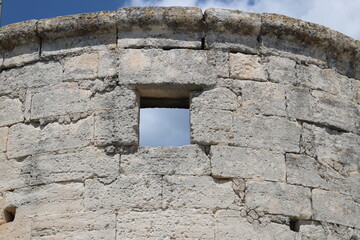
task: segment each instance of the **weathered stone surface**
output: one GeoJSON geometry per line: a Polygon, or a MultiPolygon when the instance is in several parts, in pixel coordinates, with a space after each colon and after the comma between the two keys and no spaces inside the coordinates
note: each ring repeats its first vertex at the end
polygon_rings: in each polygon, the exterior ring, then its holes
{"type": "Polygon", "coordinates": [[[78,121],[76,124],[63,125],[56,123],[49,124],[42,128],[31,125],[23,124],[18,124],[11,127],[9,131],[7,154],[8,158],[17,158],[38,153],[50,152],[65,149],[81,147],[89,145],[91,143],[93,136],[93,117],[78,121]]]}
{"type": "Polygon", "coordinates": [[[0,153],[6,151],[7,142],[8,134],[8,128],[6,127],[2,127],[4,128],[0,128],[0,153]]]}
{"type": "Polygon", "coordinates": [[[200,49],[202,44],[201,39],[203,38],[204,32],[203,15],[201,9],[192,7],[148,7],[142,8],[135,7],[129,8],[119,9],[117,13],[119,18],[117,28],[118,26],[118,45],[122,48],[156,47],[161,48],[193,48],[200,49]]]}
{"type": "Polygon", "coordinates": [[[207,27],[205,42],[207,48],[223,49],[235,51],[248,52],[253,53],[257,52],[258,41],[257,38],[259,36],[261,27],[261,16],[260,14],[244,12],[235,10],[221,9],[216,9],[212,8],[206,10],[204,14],[207,27]]]}
{"type": "Polygon", "coordinates": [[[187,175],[210,175],[210,159],[205,154],[204,150],[194,144],[189,146],[156,148],[148,147],[140,147],[136,153],[121,156],[121,170],[126,174],[149,174],[170,175],[174,174],[187,175]]]}
{"type": "Polygon", "coordinates": [[[233,78],[244,80],[266,81],[267,79],[267,75],[262,64],[262,61],[260,57],[255,55],[248,55],[240,53],[235,53],[237,54],[230,54],[229,62],[230,66],[230,77],[233,78]]]}
{"type": "Polygon", "coordinates": [[[91,92],[89,91],[78,89],[77,84],[73,83],[68,83],[70,84],[57,85],[47,90],[43,90],[36,93],[32,96],[31,111],[31,119],[37,119],[49,117],[53,117],[73,113],[81,113],[86,112],[90,110],[90,98],[91,92]]]}
{"type": "Polygon", "coordinates": [[[216,180],[209,176],[164,176],[163,197],[163,207],[179,208],[183,207],[188,208],[201,208],[212,209],[233,207],[234,202],[237,197],[232,188],[232,183],[227,180],[216,180]]]}
{"type": "Polygon", "coordinates": [[[110,184],[105,185],[96,179],[90,179],[85,181],[85,195],[84,193],[85,208],[90,210],[105,209],[116,210],[137,209],[141,210],[160,209],[162,204],[161,202],[162,196],[162,176],[138,176],[130,175],[128,176],[120,176],[115,181],[110,184]]]}
{"type": "MultiPolygon", "coordinates": [[[[0,192],[4,191],[13,190],[20,187],[24,187],[25,186],[27,182],[25,176],[21,176],[21,169],[22,163],[17,161],[13,159],[10,160],[6,159],[6,155],[4,153],[0,153],[0,167],[1,171],[0,178],[0,192]]],[[[1,207],[0,210],[1,212],[1,207]]]]}
{"type": "Polygon", "coordinates": [[[285,85],[288,84],[297,84],[299,80],[298,81],[296,66],[296,62],[293,60],[276,56],[270,56],[268,62],[265,66],[267,71],[269,75],[269,80],[276,83],[280,83],[285,85]]]}
{"type": "Polygon", "coordinates": [[[256,209],[260,211],[264,211],[268,213],[275,214],[282,214],[284,215],[308,219],[312,216],[311,205],[311,193],[309,188],[305,188],[300,186],[289,185],[284,183],[264,182],[256,182],[252,181],[247,184],[245,199],[245,203],[249,208],[256,209]]]}
{"type": "Polygon", "coordinates": [[[120,51],[119,70],[119,81],[121,84],[150,85],[171,85],[175,84],[179,85],[204,86],[214,85],[217,74],[218,75],[227,75],[227,72],[217,72],[218,68],[223,69],[221,65],[227,63],[221,62],[214,62],[214,58],[210,55],[212,51],[206,52],[184,49],[177,49],[166,51],[155,49],[144,50],[142,49],[129,49],[120,51]]]}
{"type": "Polygon", "coordinates": [[[314,189],[312,192],[313,197],[314,219],[329,222],[341,224],[358,228],[360,228],[360,221],[358,217],[360,214],[360,204],[355,202],[351,197],[345,196],[336,192],[326,191],[318,189],[314,189]]]}
{"type": "Polygon", "coordinates": [[[31,42],[36,42],[40,43],[38,36],[36,34],[37,20],[29,20],[27,21],[11,24],[1,27],[0,32],[0,50],[11,50],[20,45],[27,44],[31,42]]]}
{"type": "Polygon", "coordinates": [[[4,53],[4,58],[3,63],[4,67],[12,67],[24,65],[24,64],[32,62],[39,60],[39,56],[40,46],[39,42],[31,42],[25,44],[16,46],[12,49],[10,50],[6,50],[4,53]]]}
{"type": "Polygon", "coordinates": [[[0,225],[0,230],[1,234],[0,236],[0,240],[5,240],[12,239],[16,240],[31,239],[31,222],[27,220],[23,220],[19,221],[16,221],[5,224],[0,225]]]}
{"type": "Polygon", "coordinates": [[[138,141],[138,113],[137,109],[132,109],[126,110],[116,109],[114,110],[104,111],[100,111],[96,113],[95,118],[95,144],[99,146],[114,145],[123,145],[127,146],[132,145],[137,145],[138,141]]]}
{"type": "Polygon", "coordinates": [[[19,99],[12,99],[5,97],[0,97],[0,127],[2,126],[11,125],[15,123],[21,122],[24,120],[24,116],[22,108],[23,105],[19,99]]]}
{"type": "Polygon", "coordinates": [[[23,67],[6,70],[0,73],[0,94],[7,93],[11,93],[12,91],[24,88],[33,87],[49,86],[61,82],[63,73],[60,63],[56,62],[38,62],[38,63],[27,65],[23,67]]]}
{"type": "Polygon", "coordinates": [[[274,181],[285,181],[285,161],[284,156],[285,155],[269,151],[238,147],[220,146],[211,146],[211,162],[212,176],[223,178],[236,177],[245,178],[262,179],[274,181]]]}
{"type": "Polygon", "coordinates": [[[122,109],[133,109],[137,107],[138,105],[138,100],[135,91],[117,86],[110,92],[96,94],[91,100],[91,109],[96,110],[101,110],[122,109]]]}
{"type": "Polygon", "coordinates": [[[205,213],[195,210],[182,209],[180,210],[164,210],[141,212],[120,212],[117,217],[117,239],[137,239],[141,240],[150,239],[208,239],[214,239],[214,220],[212,212],[205,212],[205,213]]]}
{"type": "Polygon", "coordinates": [[[218,210],[215,215],[216,225],[215,239],[222,239],[226,240],[239,239],[248,239],[257,240],[266,239],[293,240],[297,239],[296,237],[296,233],[291,231],[288,226],[274,223],[270,223],[265,226],[261,226],[249,223],[246,218],[241,217],[239,211],[229,210],[218,210]]]}
{"type": "Polygon", "coordinates": [[[250,118],[237,114],[234,118],[234,136],[233,143],[237,146],[256,148],[262,148],[275,151],[288,152],[298,152],[299,150],[300,135],[301,129],[299,124],[281,117],[274,117],[254,116],[250,118]]]}

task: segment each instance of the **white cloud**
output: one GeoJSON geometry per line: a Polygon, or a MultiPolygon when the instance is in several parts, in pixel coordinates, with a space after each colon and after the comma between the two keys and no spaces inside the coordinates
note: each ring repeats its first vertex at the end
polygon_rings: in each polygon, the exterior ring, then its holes
{"type": "Polygon", "coordinates": [[[236,9],[253,12],[266,12],[277,13],[308,21],[317,23],[326,26],[360,40],[360,0],[181,0],[130,0],[127,5],[130,6],[194,6],[202,8],[204,10],[208,8],[221,8],[236,9]]]}

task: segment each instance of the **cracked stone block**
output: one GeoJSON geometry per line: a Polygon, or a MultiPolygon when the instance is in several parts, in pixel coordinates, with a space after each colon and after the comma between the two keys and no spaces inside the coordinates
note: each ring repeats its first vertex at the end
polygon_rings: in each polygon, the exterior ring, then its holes
{"type": "Polygon", "coordinates": [[[4,71],[0,73],[0,94],[8,93],[12,93],[13,91],[30,87],[34,87],[49,86],[54,85],[61,82],[63,78],[63,73],[62,66],[57,62],[39,62],[33,64],[27,65],[20,68],[15,68],[4,71]]]}
{"type": "Polygon", "coordinates": [[[21,122],[24,120],[24,114],[22,108],[22,102],[18,99],[12,99],[5,97],[0,97],[0,127],[3,126],[10,125],[21,122]]]}
{"type": "Polygon", "coordinates": [[[359,203],[355,202],[351,197],[340,194],[340,193],[318,189],[313,189],[313,197],[314,219],[316,220],[323,221],[345,225],[357,228],[360,228],[360,220],[358,216],[360,215],[360,207],[359,203]]]}
{"type": "Polygon", "coordinates": [[[120,51],[119,66],[119,81],[121,84],[142,85],[162,85],[167,86],[175,84],[178,85],[182,84],[184,88],[188,87],[192,88],[202,86],[210,86],[215,84],[216,78],[219,75],[228,75],[226,56],[222,58],[214,56],[213,54],[227,54],[225,53],[211,51],[207,52],[185,49],[175,49],[167,51],[156,49],[128,49],[120,51]]]}
{"type": "Polygon", "coordinates": [[[215,229],[215,233],[216,239],[228,240],[239,239],[254,239],[258,240],[263,239],[296,240],[296,233],[291,231],[288,226],[274,223],[269,223],[265,226],[262,226],[249,223],[246,218],[241,217],[239,211],[229,210],[218,210],[215,214],[216,225],[215,229]]]}
{"type": "Polygon", "coordinates": [[[142,210],[157,209],[161,208],[162,190],[162,177],[158,175],[150,176],[140,176],[132,175],[126,176],[122,175],[113,182],[109,184],[100,183],[101,179],[89,179],[85,181],[85,192],[84,196],[85,206],[86,209],[95,210],[100,208],[114,210],[129,209],[129,208],[142,210]]]}
{"type": "Polygon", "coordinates": [[[81,212],[67,213],[52,215],[44,215],[35,217],[31,219],[32,224],[31,227],[31,234],[32,238],[41,240],[44,239],[80,239],[78,238],[93,240],[101,239],[114,240],[116,239],[115,235],[116,231],[115,213],[104,211],[99,211],[97,212],[81,212]]]}
{"type": "Polygon", "coordinates": [[[140,212],[133,211],[131,212],[122,212],[117,215],[117,239],[140,239],[138,240],[152,239],[214,239],[214,220],[212,212],[206,212],[193,209],[182,209],[176,210],[166,209],[168,210],[163,210],[140,212]]]}
{"type": "Polygon", "coordinates": [[[270,56],[269,59],[268,63],[265,64],[267,72],[268,72],[269,76],[269,80],[272,82],[284,84],[284,85],[289,84],[296,85],[299,81],[297,75],[296,62],[293,60],[276,56],[270,56]]]}
{"type": "Polygon", "coordinates": [[[113,109],[115,110],[100,111],[95,114],[95,143],[97,146],[116,145],[122,145],[126,146],[138,144],[138,110],[136,109],[120,110],[122,109],[113,109]]]}
{"type": "Polygon", "coordinates": [[[160,148],[146,147],[140,147],[136,153],[124,155],[121,156],[121,170],[126,174],[144,174],[171,175],[175,174],[180,175],[210,175],[210,160],[206,155],[203,149],[196,145],[188,145],[190,146],[174,147],[164,147],[160,148]]]}
{"type": "Polygon", "coordinates": [[[193,208],[204,208],[208,209],[225,208],[233,207],[233,203],[238,197],[233,190],[231,181],[225,180],[217,180],[209,176],[164,176],[163,197],[163,207],[180,208],[178,207],[193,208]]]}
{"type": "Polygon", "coordinates": [[[275,181],[285,181],[285,172],[286,172],[284,155],[278,153],[260,149],[255,149],[238,147],[220,146],[211,146],[211,155],[212,175],[221,178],[229,178],[234,177],[260,179],[275,181]]]}
{"type": "Polygon", "coordinates": [[[3,152],[7,151],[6,150],[7,143],[8,133],[9,128],[5,127],[1,128],[0,129],[0,153],[3,152]]]}
{"type": "Polygon", "coordinates": [[[267,81],[267,75],[262,64],[262,60],[259,56],[242,54],[243,53],[237,53],[235,54],[230,54],[229,62],[230,66],[230,77],[232,78],[244,80],[265,81],[267,81]]]}
{"type": "Polygon", "coordinates": [[[48,124],[44,127],[37,127],[27,124],[18,124],[9,128],[8,145],[8,149],[7,154],[8,158],[17,158],[38,153],[50,152],[65,149],[88,146],[92,141],[93,135],[93,118],[90,117],[86,119],[80,120],[77,123],[67,124],[52,123],[48,124]]]}
{"type": "Polygon", "coordinates": [[[135,92],[135,91],[117,86],[115,89],[109,92],[102,93],[96,94],[92,97],[91,102],[91,109],[98,110],[124,109],[132,109],[138,107],[137,96],[135,92]]]}
{"type": "Polygon", "coordinates": [[[262,148],[275,151],[286,152],[299,152],[299,148],[301,127],[297,122],[291,121],[285,118],[272,116],[259,116],[247,117],[237,113],[234,117],[233,129],[234,133],[233,145],[254,148],[262,148]]]}
{"type": "Polygon", "coordinates": [[[35,185],[42,184],[46,184],[54,182],[58,182],[84,180],[95,176],[99,178],[104,182],[110,182],[115,180],[119,173],[119,163],[120,159],[118,155],[111,156],[96,148],[89,147],[80,150],[54,154],[53,153],[47,154],[40,154],[29,157],[24,161],[21,171],[30,175],[28,180],[29,184],[35,185]]]}
{"type": "Polygon", "coordinates": [[[247,188],[245,196],[245,202],[248,207],[252,209],[257,209],[257,210],[272,214],[279,214],[301,218],[310,219],[312,214],[311,207],[311,193],[309,188],[282,183],[268,182],[258,182],[252,181],[247,184],[247,188]]]}
{"type": "Polygon", "coordinates": [[[89,105],[91,92],[90,91],[78,89],[77,84],[73,83],[68,83],[70,84],[66,84],[55,86],[47,90],[43,90],[36,93],[32,96],[31,109],[31,119],[38,119],[48,117],[52,117],[56,116],[69,114],[74,113],[82,113],[91,110],[89,105]]]}

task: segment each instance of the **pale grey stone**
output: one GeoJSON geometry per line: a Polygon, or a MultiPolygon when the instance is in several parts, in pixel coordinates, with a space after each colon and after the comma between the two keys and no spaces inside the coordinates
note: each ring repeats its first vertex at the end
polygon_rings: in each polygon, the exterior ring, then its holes
{"type": "Polygon", "coordinates": [[[122,175],[110,184],[105,185],[97,179],[89,179],[85,181],[85,189],[84,198],[85,208],[91,210],[104,209],[115,210],[136,209],[141,210],[160,209],[162,204],[161,202],[162,196],[162,177],[157,175],[151,176],[144,176],[132,175],[126,176],[122,175]]]}
{"type": "Polygon", "coordinates": [[[289,120],[285,118],[272,116],[267,117],[263,116],[253,116],[251,118],[237,114],[234,118],[233,130],[234,134],[233,144],[237,146],[256,148],[262,148],[275,151],[286,152],[299,152],[300,135],[301,129],[300,124],[289,120]]]}
{"type": "Polygon", "coordinates": [[[299,223],[299,231],[300,239],[303,240],[327,240],[329,239],[323,227],[320,222],[312,221],[306,221],[300,220],[299,223]]]}
{"type": "Polygon", "coordinates": [[[15,221],[5,224],[0,224],[0,230],[1,234],[0,239],[3,240],[7,240],[9,239],[16,240],[31,239],[31,223],[28,219],[24,219],[20,221],[15,221]]]}
{"type": "Polygon", "coordinates": [[[24,116],[22,108],[23,106],[20,100],[18,99],[12,99],[5,97],[0,97],[0,126],[12,125],[12,124],[21,122],[24,120],[24,116]]]}
{"type": "Polygon", "coordinates": [[[19,66],[39,60],[39,55],[40,47],[38,42],[29,42],[31,43],[15,46],[12,50],[8,50],[4,52],[4,58],[3,63],[4,67],[10,67],[19,66]]]}
{"type": "Polygon", "coordinates": [[[140,240],[151,239],[209,239],[214,239],[214,220],[212,212],[203,212],[192,209],[185,209],[173,210],[169,209],[167,210],[163,210],[139,212],[134,211],[120,212],[117,217],[117,239],[136,239],[140,240]]]}
{"type": "Polygon", "coordinates": [[[355,202],[351,197],[340,194],[336,192],[322,190],[320,189],[314,189],[312,192],[313,197],[314,219],[317,220],[323,221],[345,225],[353,227],[360,228],[360,220],[358,216],[360,215],[360,207],[359,203],[355,202]]]}
{"type": "Polygon", "coordinates": [[[149,174],[170,175],[174,174],[187,175],[210,175],[210,159],[205,154],[204,150],[194,144],[189,146],[175,147],[164,147],[160,148],[148,147],[140,147],[136,153],[124,155],[121,156],[121,170],[126,174],[149,174]]]}
{"type": "Polygon", "coordinates": [[[126,109],[132,109],[137,107],[138,105],[138,100],[135,91],[117,86],[112,91],[103,93],[95,94],[96,95],[91,98],[91,109],[95,110],[126,109]]]}
{"type": "Polygon", "coordinates": [[[230,54],[229,60],[230,70],[230,77],[233,78],[244,80],[266,81],[267,79],[267,75],[262,64],[262,61],[260,57],[255,55],[248,55],[240,53],[235,53],[237,54],[230,54]]]}
{"type": "Polygon", "coordinates": [[[6,160],[6,156],[4,153],[0,153],[0,167],[1,171],[0,178],[0,192],[7,191],[26,186],[27,183],[25,175],[21,175],[22,171],[21,172],[22,163],[17,161],[13,159],[8,160],[7,158],[6,160]]]}
{"type": "Polygon", "coordinates": [[[237,177],[244,178],[262,179],[274,181],[285,181],[285,162],[284,155],[278,153],[260,149],[259,150],[255,149],[238,147],[220,146],[211,146],[211,162],[212,176],[223,178],[237,177]]]}
{"type": "Polygon", "coordinates": [[[308,219],[312,216],[311,203],[311,193],[309,188],[305,188],[300,186],[289,185],[284,183],[266,182],[258,182],[252,181],[247,184],[247,188],[245,198],[245,202],[248,207],[254,209],[272,214],[281,214],[289,216],[298,217],[308,219]]]}
{"type": "Polygon", "coordinates": [[[95,117],[95,144],[99,146],[114,145],[123,145],[127,146],[132,145],[138,145],[138,109],[130,109],[126,110],[118,109],[113,109],[115,110],[101,111],[96,112],[95,117]]]}
{"type": "Polygon", "coordinates": [[[225,180],[216,180],[209,176],[178,176],[164,176],[163,197],[163,207],[180,208],[180,207],[191,208],[202,208],[206,209],[227,208],[234,207],[233,204],[237,196],[233,190],[231,181],[225,180]]]}
{"type": "Polygon", "coordinates": [[[91,143],[93,136],[93,117],[88,118],[83,120],[79,120],[76,124],[63,125],[56,123],[49,124],[42,128],[26,124],[18,124],[11,127],[9,131],[7,154],[8,158],[17,158],[38,153],[50,152],[65,149],[81,147],[89,145],[91,143]]]}
{"type": "Polygon", "coordinates": [[[284,58],[276,56],[270,56],[269,59],[268,63],[265,64],[267,72],[268,72],[269,76],[269,80],[276,83],[297,85],[299,81],[297,77],[297,71],[296,66],[297,66],[295,61],[288,58],[284,58]]]}
{"type": "Polygon", "coordinates": [[[6,151],[7,142],[8,134],[8,128],[6,127],[2,127],[4,128],[0,128],[0,153],[6,151]]]}
{"type": "Polygon", "coordinates": [[[66,80],[89,79],[95,79],[97,76],[99,61],[100,63],[99,54],[96,52],[92,53],[84,53],[78,56],[70,57],[66,58],[64,61],[64,77],[66,80]]]}

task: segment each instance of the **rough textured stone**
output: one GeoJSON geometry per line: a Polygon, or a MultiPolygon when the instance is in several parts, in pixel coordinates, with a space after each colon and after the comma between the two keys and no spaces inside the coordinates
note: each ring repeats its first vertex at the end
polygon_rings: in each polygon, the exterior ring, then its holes
{"type": "Polygon", "coordinates": [[[296,63],[295,61],[287,58],[285,58],[274,56],[270,56],[268,62],[267,64],[266,62],[266,69],[269,75],[269,80],[276,83],[287,84],[297,84],[299,80],[298,80],[297,76],[296,63]]]}
{"type": "Polygon", "coordinates": [[[21,122],[24,120],[24,116],[22,108],[23,105],[19,99],[12,99],[5,97],[0,97],[0,127],[2,126],[11,125],[15,123],[21,122]]]}
{"type": "Polygon", "coordinates": [[[42,128],[24,124],[18,124],[13,126],[9,129],[8,146],[7,156],[10,158],[17,158],[38,153],[50,152],[59,150],[86,146],[90,144],[92,140],[93,134],[92,126],[93,118],[90,118],[78,121],[76,124],[62,125],[57,123],[49,124],[42,128]]]}
{"type": "Polygon", "coordinates": [[[85,192],[84,196],[85,200],[85,208],[90,210],[103,209],[117,210],[136,209],[142,210],[159,209],[161,208],[162,190],[162,176],[138,176],[130,175],[128,176],[120,176],[115,181],[110,184],[105,185],[96,179],[90,179],[85,181],[85,192]]]}
{"type": "Polygon", "coordinates": [[[0,191],[7,191],[26,186],[27,180],[26,182],[26,177],[22,176],[21,168],[22,164],[13,159],[8,160],[7,158],[6,160],[6,156],[4,153],[0,153],[0,167],[1,171],[0,178],[0,191]]]}
{"type": "Polygon", "coordinates": [[[266,182],[249,182],[247,185],[245,200],[246,205],[250,208],[255,209],[269,213],[274,214],[280,214],[308,219],[312,216],[311,205],[311,194],[310,189],[299,186],[290,185],[282,183],[266,182]]]}
{"type": "Polygon", "coordinates": [[[238,54],[230,54],[229,62],[230,66],[230,77],[233,78],[245,80],[265,81],[267,80],[267,76],[263,66],[261,58],[255,55],[247,55],[240,53],[236,53],[238,54]]]}
{"type": "Polygon", "coordinates": [[[132,109],[137,107],[138,103],[137,97],[136,93],[132,90],[131,90],[117,86],[110,92],[100,93],[95,95],[91,100],[91,109],[98,110],[124,109],[132,109]]]}
{"type": "Polygon", "coordinates": [[[4,52],[4,58],[3,63],[4,67],[11,67],[24,65],[24,64],[32,62],[39,60],[39,56],[40,46],[39,42],[31,42],[25,44],[16,46],[12,49],[4,52]]]}
{"type": "Polygon", "coordinates": [[[179,208],[183,207],[188,208],[202,208],[211,209],[232,207],[234,202],[237,197],[233,191],[231,182],[226,180],[216,180],[208,176],[164,176],[163,197],[163,206],[166,207],[179,208]]]}
{"type": "Polygon", "coordinates": [[[205,154],[204,150],[197,146],[184,146],[182,147],[166,147],[162,148],[140,147],[136,153],[121,156],[121,170],[126,174],[149,174],[170,175],[174,174],[187,175],[210,175],[210,159],[205,154]]]}
{"type": "Polygon", "coordinates": [[[211,154],[212,176],[223,178],[235,177],[246,178],[262,179],[276,181],[285,181],[285,160],[283,154],[276,153],[269,151],[238,147],[218,146],[213,146],[211,149],[211,154]]]}
{"type": "Polygon", "coordinates": [[[119,213],[117,219],[117,239],[137,239],[141,240],[150,239],[186,239],[214,239],[214,221],[212,212],[205,212],[205,213],[195,210],[157,210],[159,211],[136,212],[129,212],[119,213]]]}
{"type": "Polygon", "coordinates": [[[0,153],[6,151],[7,142],[8,134],[8,128],[6,127],[2,127],[4,128],[0,128],[0,153]]]}
{"type": "Polygon", "coordinates": [[[318,189],[314,189],[312,192],[313,197],[314,219],[324,221],[341,224],[358,228],[360,228],[360,221],[358,217],[360,213],[360,204],[355,202],[352,198],[340,194],[336,192],[326,191],[318,189]]]}

